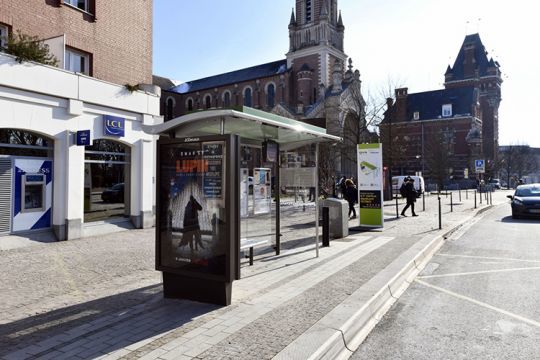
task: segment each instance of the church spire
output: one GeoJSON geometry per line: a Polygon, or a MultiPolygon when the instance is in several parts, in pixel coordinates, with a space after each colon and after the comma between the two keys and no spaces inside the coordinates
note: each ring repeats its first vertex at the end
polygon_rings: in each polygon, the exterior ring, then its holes
{"type": "Polygon", "coordinates": [[[293,27],[296,26],[296,21],[295,16],[294,9],[293,7],[290,20],[289,27],[293,27]]]}
{"type": "Polygon", "coordinates": [[[338,24],[337,24],[339,28],[344,28],[341,12],[341,9],[339,12],[338,24]]]}

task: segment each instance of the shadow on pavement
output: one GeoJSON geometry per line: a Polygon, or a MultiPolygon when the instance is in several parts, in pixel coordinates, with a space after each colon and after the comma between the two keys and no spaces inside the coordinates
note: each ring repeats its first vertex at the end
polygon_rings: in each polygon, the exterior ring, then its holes
{"type": "Polygon", "coordinates": [[[65,341],[60,344],[56,344],[58,348],[63,347],[80,340],[103,336],[102,332],[106,331],[111,340],[108,345],[106,341],[99,344],[104,348],[95,351],[110,352],[170,330],[177,328],[190,321],[194,318],[216,309],[217,305],[199,306],[192,306],[192,302],[185,300],[162,299],[162,284],[158,284],[55,310],[29,317],[0,326],[0,357],[10,353],[58,335],[68,333],[65,341]],[[162,317],[163,320],[144,327],[150,315],[153,319],[162,317]],[[142,330],[139,334],[127,332],[138,328],[142,330]],[[76,329],[82,325],[91,325],[86,329],[76,329]],[[184,311],[187,306],[190,311],[184,311]]]}
{"type": "Polygon", "coordinates": [[[513,216],[507,216],[503,218],[499,221],[506,223],[540,223],[540,218],[521,218],[515,219],[511,217],[513,216]]]}

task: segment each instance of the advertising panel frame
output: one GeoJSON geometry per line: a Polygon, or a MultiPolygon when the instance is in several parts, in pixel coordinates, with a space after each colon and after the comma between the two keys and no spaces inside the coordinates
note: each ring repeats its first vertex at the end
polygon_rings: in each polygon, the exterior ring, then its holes
{"type": "MultiPolygon", "coordinates": [[[[157,141],[157,157],[156,188],[156,233],[156,246],[155,251],[156,270],[164,272],[164,292],[167,297],[167,285],[177,291],[177,285],[170,284],[184,281],[202,284],[206,281],[211,284],[230,284],[235,279],[239,278],[239,221],[240,217],[239,204],[239,170],[238,153],[239,139],[237,135],[227,134],[229,135],[217,135],[180,138],[162,138],[157,141]],[[163,147],[187,144],[200,143],[210,143],[222,141],[225,145],[226,155],[223,160],[225,176],[223,180],[226,186],[223,190],[225,198],[224,225],[225,230],[222,234],[225,245],[225,269],[224,274],[215,274],[172,267],[163,264],[162,251],[162,228],[163,222],[161,205],[163,206],[160,194],[165,189],[159,189],[162,181],[162,151],[163,147]]],[[[186,296],[170,296],[184,298],[199,299],[196,293],[186,296]]],[[[199,300],[205,301],[209,299],[203,297],[199,300]]],[[[222,302],[209,300],[210,302],[222,302]]],[[[193,292],[198,291],[193,288],[193,292]]]]}

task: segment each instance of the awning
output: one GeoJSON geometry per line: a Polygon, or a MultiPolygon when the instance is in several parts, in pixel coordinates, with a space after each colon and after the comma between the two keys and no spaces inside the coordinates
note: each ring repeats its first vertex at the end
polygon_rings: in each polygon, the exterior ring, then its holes
{"type": "Polygon", "coordinates": [[[177,136],[186,137],[225,134],[238,134],[244,142],[255,141],[259,143],[266,140],[272,140],[280,144],[280,149],[285,151],[316,142],[340,142],[342,138],[325,133],[326,129],[315,126],[296,120],[243,106],[242,110],[225,109],[200,111],[188,114],[157,125],[147,126],[143,125],[143,130],[148,133],[156,135],[161,134],[167,134],[173,131],[177,136]]]}

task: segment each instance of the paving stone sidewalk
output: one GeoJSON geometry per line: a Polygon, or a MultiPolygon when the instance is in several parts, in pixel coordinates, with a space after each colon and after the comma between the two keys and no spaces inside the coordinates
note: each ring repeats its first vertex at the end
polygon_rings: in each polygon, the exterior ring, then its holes
{"type": "MultiPolygon", "coordinates": [[[[428,196],[426,200],[426,211],[422,213],[422,202],[416,206],[420,216],[395,219],[393,201],[385,204],[386,228],[381,232],[356,232],[347,238],[332,241],[330,248],[321,248],[319,258],[314,257],[314,226],[293,226],[301,220],[308,224],[314,213],[313,206],[290,218],[283,231],[285,239],[282,254],[278,257],[268,248],[257,248],[254,266],[248,266],[246,258],[242,265],[242,279],[234,282],[232,306],[223,307],[182,300],[163,299],[160,273],[154,270],[154,246],[153,230],[130,231],[107,236],[60,243],[44,244],[1,252],[0,359],[118,359],[194,359],[249,359],[272,358],[355,291],[426,235],[442,233],[438,229],[437,196],[428,196]]],[[[471,195],[467,201],[463,193],[462,201],[450,211],[447,198],[442,195],[443,233],[486,206],[485,202],[475,211],[471,195]]],[[[493,204],[504,204],[506,192],[494,192],[493,204]]],[[[357,220],[350,220],[351,227],[357,220]]]]}

